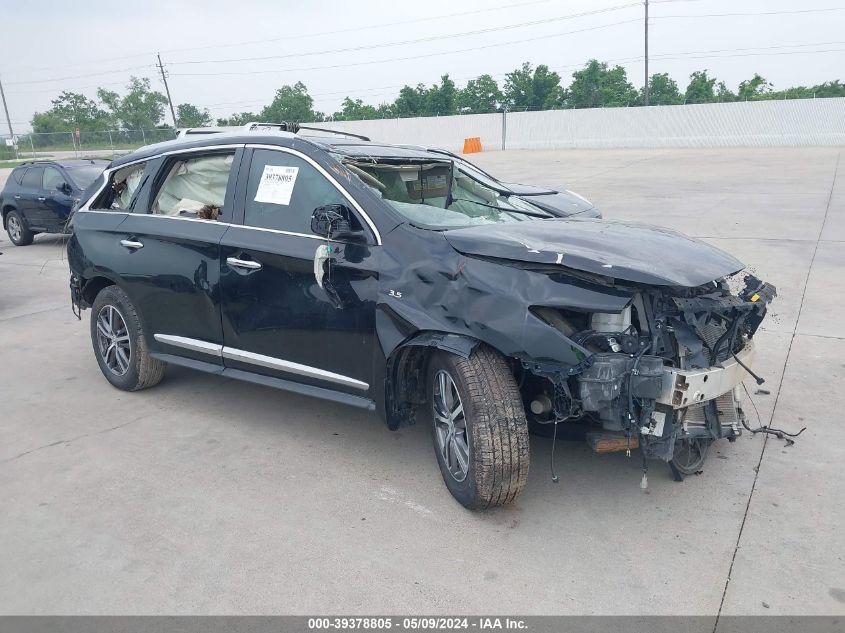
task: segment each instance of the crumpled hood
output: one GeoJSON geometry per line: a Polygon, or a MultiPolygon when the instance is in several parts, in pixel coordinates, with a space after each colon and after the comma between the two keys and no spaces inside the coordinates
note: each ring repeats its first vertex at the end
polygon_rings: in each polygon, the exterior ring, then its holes
{"type": "Polygon", "coordinates": [[[584,219],[551,219],[547,220],[481,225],[445,231],[444,236],[455,250],[464,254],[543,264],[557,264],[573,269],[639,283],[691,287],[702,285],[741,270],[745,265],[727,253],[706,243],[665,228],[638,223],[584,219]]]}

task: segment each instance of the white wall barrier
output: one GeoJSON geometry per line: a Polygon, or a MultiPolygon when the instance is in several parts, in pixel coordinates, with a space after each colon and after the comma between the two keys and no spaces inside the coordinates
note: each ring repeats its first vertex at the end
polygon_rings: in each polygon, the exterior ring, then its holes
{"type": "Polygon", "coordinates": [[[513,149],[755,147],[845,145],[845,97],[667,106],[558,110],[436,117],[322,123],[317,125],[364,135],[383,142],[427,145],[461,152],[464,138],[480,137],[484,150],[513,149]]]}

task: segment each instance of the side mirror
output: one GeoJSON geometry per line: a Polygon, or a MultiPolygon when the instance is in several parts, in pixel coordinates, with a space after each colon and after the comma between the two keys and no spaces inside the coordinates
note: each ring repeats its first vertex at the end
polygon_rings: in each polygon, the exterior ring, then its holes
{"type": "Polygon", "coordinates": [[[318,207],[312,212],[311,227],[312,232],[330,239],[349,240],[354,241],[362,239],[365,233],[361,230],[353,229],[353,214],[347,206],[340,204],[331,204],[318,207]]]}
{"type": "Polygon", "coordinates": [[[66,182],[64,182],[58,187],[58,191],[67,195],[71,195],[72,191],[72,187],[66,182]]]}

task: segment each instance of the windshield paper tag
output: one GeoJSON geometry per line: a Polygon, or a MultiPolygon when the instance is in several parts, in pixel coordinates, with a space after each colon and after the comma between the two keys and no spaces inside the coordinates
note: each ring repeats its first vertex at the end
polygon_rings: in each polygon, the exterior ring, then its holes
{"type": "Polygon", "coordinates": [[[282,166],[266,165],[263,172],[254,200],[258,202],[282,205],[289,205],[298,173],[299,168],[282,166]]]}

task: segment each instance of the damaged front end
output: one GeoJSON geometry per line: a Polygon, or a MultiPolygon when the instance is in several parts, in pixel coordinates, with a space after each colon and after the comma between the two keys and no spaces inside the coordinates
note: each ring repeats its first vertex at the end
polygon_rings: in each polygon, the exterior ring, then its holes
{"type": "Polygon", "coordinates": [[[597,453],[641,448],[644,457],[669,462],[677,479],[699,470],[711,441],[724,438],[732,440],[739,436],[744,422],[739,393],[743,379],[750,373],[754,354],[753,338],[776,291],[773,286],[747,274],[741,281],[743,287],[733,293],[728,278],[691,288],[665,286],[633,288],[632,300],[618,313],[590,312],[548,307],[531,307],[532,312],[571,341],[579,362],[569,366],[525,360],[521,363],[529,375],[525,383],[526,411],[534,424],[557,424],[574,420],[595,422],[602,430],[588,432],[588,442],[597,453]]]}

